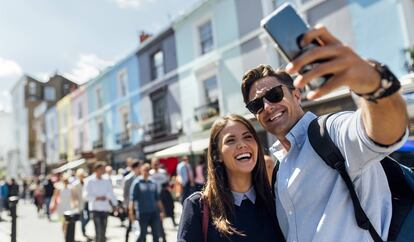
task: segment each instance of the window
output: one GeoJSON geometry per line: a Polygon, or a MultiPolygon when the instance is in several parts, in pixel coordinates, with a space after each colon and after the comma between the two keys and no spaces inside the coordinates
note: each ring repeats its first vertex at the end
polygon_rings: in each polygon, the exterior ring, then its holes
{"type": "Polygon", "coordinates": [[[29,95],[36,95],[36,83],[32,82],[29,82],[29,95]]]}
{"type": "Polygon", "coordinates": [[[65,95],[66,94],[71,90],[69,90],[70,86],[68,83],[67,83],[65,83],[63,87],[65,95]]]}
{"type": "Polygon", "coordinates": [[[153,115],[154,121],[160,121],[164,120],[164,116],[166,115],[166,102],[165,95],[159,95],[155,97],[154,97],[152,101],[153,107],[153,115]]]}
{"type": "Polygon", "coordinates": [[[199,35],[200,45],[201,55],[202,55],[209,52],[213,49],[213,39],[212,26],[211,21],[209,21],[198,27],[199,35]]]}
{"type": "Polygon", "coordinates": [[[123,97],[127,95],[127,87],[128,77],[127,72],[125,69],[118,72],[117,78],[118,80],[118,87],[119,85],[118,91],[119,89],[119,94],[122,98],[123,97]]]}
{"type": "Polygon", "coordinates": [[[81,152],[83,149],[84,142],[83,135],[83,131],[79,131],[79,135],[78,137],[79,141],[78,145],[79,143],[79,147],[78,147],[81,152]]]}
{"type": "Polygon", "coordinates": [[[151,57],[151,66],[152,80],[154,80],[160,78],[164,73],[164,58],[163,51],[161,50],[156,51],[151,57]]]}
{"type": "Polygon", "coordinates": [[[56,97],[56,95],[55,88],[50,86],[46,86],[44,90],[44,94],[45,100],[50,101],[55,101],[56,97]]]}
{"type": "Polygon", "coordinates": [[[82,119],[83,114],[82,111],[83,111],[82,108],[82,103],[79,102],[78,105],[78,118],[79,120],[82,119]]]}
{"type": "Polygon", "coordinates": [[[103,140],[104,132],[104,125],[102,120],[98,120],[97,122],[98,134],[98,140],[103,140]]]}
{"type": "Polygon", "coordinates": [[[217,83],[217,79],[216,76],[213,76],[203,81],[203,86],[205,98],[206,103],[212,103],[218,100],[219,91],[217,83]]]}
{"type": "Polygon", "coordinates": [[[127,112],[125,112],[123,113],[122,114],[123,128],[124,132],[128,132],[129,116],[127,112]]]}
{"type": "Polygon", "coordinates": [[[97,108],[101,108],[103,105],[102,94],[102,90],[101,88],[97,88],[96,91],[96,102],[97,108]]]}

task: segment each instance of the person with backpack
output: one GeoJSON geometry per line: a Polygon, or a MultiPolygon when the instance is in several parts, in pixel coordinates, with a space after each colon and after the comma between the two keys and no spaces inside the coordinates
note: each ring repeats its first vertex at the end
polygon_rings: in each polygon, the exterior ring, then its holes
{"type": "Polygon", "coordinates": [[[304,34],[300,42],[302,48],[317,40],[323,44],[305,52],[287,65],[285,70],[274,71],[270,66],[262,65],[250,70],[244,74],[241,87],[244,101],[248,110],[253,113],[262,127],[279,139],[269,150],[280,161],[274,184],[277,216],[279,223],[287,241],[297,242],[308,241],[379,241],[387,239],[392,215],[392,206],[391,195],[386,176],[380,162],[385,156],[400,147],[405,141],[408,135],[407,124],[408,117],[405,103],[399,92],[400,84],[398,80],[386,66],[377,62],[363,59],[333,36],[325,27],[319,26],[304,34]],[[325,84],[307,94],[307,99],[315,99],[328,93],[340,86],[346,86],[355,94],[361,96],[359,109],[354,112],[341,112],[331,115],[326,123],[328,134],[345,159],[344,169],[348,174],[367,218],[358,226],[353,204],[346,184],[338,172],[327,165],[310,144],[308,134],[308,126],[317,116],[310,112],[304,113],[301,104],[301,94],[298,88],[304,88],[311,80],[321,77],[329,78],[325,84]],[[318,62],[311,70],[304,73],[299,71],[305,66],[318,62]],[[293,80],[290,74],[301,73],[293,80]]]}
{"type": "Polygon", "coordinates": [[[194,193],[185,200],[178,231],[178,242],[231,242],[280,242],[285,241],[278,225],[272,196],[265,165],[263,150],[253,126],[243,117],[233,114],[217,119],[212,126],[207,157],[207,169],[208,177],[206,185],[201,192],[194,193]]]}

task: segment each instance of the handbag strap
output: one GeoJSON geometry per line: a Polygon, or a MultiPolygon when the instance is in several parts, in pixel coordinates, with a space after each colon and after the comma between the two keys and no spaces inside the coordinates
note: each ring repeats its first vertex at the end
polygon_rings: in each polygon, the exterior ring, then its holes
{"type": "Polygon", "coordinates": [[[208,216],[209,209],[207,201],[208,200],[202,197],[202,203],[203,209],[202,207],[203,212],[202,221],[202,230],[204,242],[207,242],[207,238],[208,226],[209,214],[208,216]]]}

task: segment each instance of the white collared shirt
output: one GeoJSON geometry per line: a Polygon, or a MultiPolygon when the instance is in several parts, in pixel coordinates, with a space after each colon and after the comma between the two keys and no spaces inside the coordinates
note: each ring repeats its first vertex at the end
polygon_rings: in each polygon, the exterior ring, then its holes
{"type": "Polygon", "coordinates": [[[234,199],[234,203],[235,205],[240,207],[243,200],[246,199],[250,200],[253,204],[255,204],[256,198],[256,193],[254,187],[252,186],[248,191],[244,193],[236,192],[232,191],[232,192],[234,199]]]}
{"type": "Polygon", "coordinates": [[[99,179],[95,176],[91,176],[85,184],[84,191],[84,198],[88,201],[89,211],[98,211],[111,212],[112,208],[111,204],[116,207],[117,203],[117,200],[114,194],[112,184],[110,180],[106,178],[99,179]],[[105,196],[107,199],[103,201],[95,199],[100,196],[105,196]]]}
{"type": "MultiPolygon", "coordinates": [[[[286,136],[291,144],[290,150],[286,153],[280,143],[276,142],[271,148],[271,152],[279,159],[280,163],[275,186],[276,202],[276,210],[280,226],[288,242],[301,242],[306,241],[325,242],[372,241],[369,232],[358,227],[355,218],[353,205],[347,187],[337,171],[329,167],[317,154],[311,146],[307,134],[308,126],[312,120],[316,118],[314,114],[307,112],[298,122],[286,136]]],[[[327,122],[328,131],[333,141],[337,145],[345,159],[348,172],[353,182],[362,206],[374,227],[383,239],[387,239],[392,212],[391,196],[386,176],[379,161],[404,143],[408,135],[407,131],[403,139],[397,143],[387,148],[381,147],[372,142],[366,133],[364,128],[360,111],[354,112],[342,112],[332,115],[327,122]]]]}

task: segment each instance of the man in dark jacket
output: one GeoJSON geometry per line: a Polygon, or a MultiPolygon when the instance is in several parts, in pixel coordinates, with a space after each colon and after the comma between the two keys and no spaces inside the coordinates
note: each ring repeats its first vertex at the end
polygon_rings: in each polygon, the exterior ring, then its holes
{"type": "Polygon", "coordinates": [[[54,191],[54,184],[49,174],[43,186],[44,190],[44,196],[45,212],[49,220],[50,220],[50,205],[51,201],[54,191]]]}

